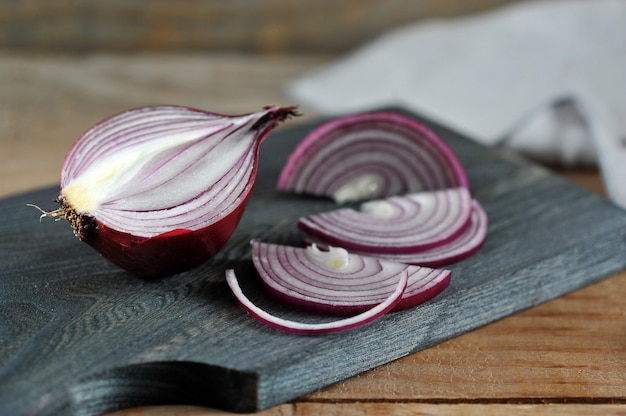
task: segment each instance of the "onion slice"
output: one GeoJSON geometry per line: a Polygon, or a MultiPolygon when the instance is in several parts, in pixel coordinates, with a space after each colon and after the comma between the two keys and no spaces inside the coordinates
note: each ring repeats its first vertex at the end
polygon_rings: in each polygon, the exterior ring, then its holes
{"type": "Polygon", "coordinates": [[[331,120],[312,130],[292,152],[280,175],[277,186],[279,190],[329,197],[339,203],[383,198],[388,196],[409,194],[418,192],[469,186],[466,172],[454,152],[430,129],[413,118],[394,112],[373,112],[339,117],[331,120]]]}
{"type": "Polygon", "coordinates": [[[402,196],[394,196],[375,201],[369,201],[361,205],[361,211],[347,208],[311,215],[300,219],[298,225],[302,230],[332,245],[343,247],[351,251],[367,253],[381,253],[396,254],[409,253],[441,246],[455,239],[464,232],[470,222],[472,207],[471,196],[467,188],[460,187],[436,191],[424,192],[402,196]]]}
{"type": "Polygon", "coordinates": [[[394,311],[416,306],[434,297],[448,286],[451,275],[451,271],[408,265],[367,256],[350,253],[344,249],[332,247],[325,251],[319,249],[314,245],[304,248],[265,243],[252,241],[252,260],[261,280],[269,293],[282,302],[302,310],[335,315],[345,315],[363,312],[383,302],[393,292],[397,282],[397,276],[405,270],[408,274],[408,284],[400,302],[395,306],[394,311]]]}
{"type": "MultiPolygon", "coordinates": [[[[486,239],[488,228],[488,218],[486,213],[478,201],[474,200],[472,204],[472,212],[470,220],[470,225],[455,239],[446,244],[431,248],[414,252],[398,254],[371,253],[355,252],[355,254],[361,254],[384,259],[391,261],[434,268],[445,266],[464,259],[476,253],[483,245],[486,239]]],[[[306,238],[308,244],[314,243],[321,247],[325,247],[329,245],[321,239],[316,239],[306,238]]]]}
{"type": "Polygon", "coordinates": [[[483,208],[475,199],[472,204],[472,211],[470,220],[470,224],[463,232],[454,239],[446,244],[412,253],[394,254],[367,254],[393,261],[416,265],[431,267],[441,267],[464,259],[476,253],[483,245],[486,239],[488,227],[488,218],[483,208]]]}
{"type": "Polygon", "coordinates": [[[394,290],[384,301],[372,308],[355,316],[334,321],[321,323],[305,323],[288,320],[273,315],[257,306],[245,296],[238,283],[234,270],[228,269],[226,272],[226,280],[233,294],[242,307],[252,316],[259,321],[274,328],[288,332],[307,335],[329,333],[343,331],[364,325],[373,321],[381,317],[391,310],[401,299],[404,292],[407,286],[408,274],[406,270],[402,272],[394,290]]]}

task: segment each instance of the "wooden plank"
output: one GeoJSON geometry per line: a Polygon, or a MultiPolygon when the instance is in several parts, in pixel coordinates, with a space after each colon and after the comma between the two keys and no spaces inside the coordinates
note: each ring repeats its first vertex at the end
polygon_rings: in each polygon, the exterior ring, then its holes
{"type": "Polygon", "coordinates": [[[376,0],[320,0],[313,2],[296,2],[288,0],[268,0],[251,2],[247,0],[213,1],[192,0],[139,2],[126,0],[54,2],[39,0],[20,1],[0,0],[0,47],[17,49],[71,52],[90,52],[94,50],[141,51],[153,50],[164,51],[198,50],[203,51],[238,51],[270,53],[292,52],[338,53],[353,48],[386,30],[421,19],[470,13],[520,0],[448,0],[444,2],[407,2],[403,0],[387,0],[382,3],[376,0]]]}
{"type": "MultiPolygon", "coordinates": [[[[391,415],[398,416],[421,415],[472,416],[499,416],[503,415],[512,416],[530,415],[539,416],[600,416],[623,415],[626,410],[626,406],[622,405],[603,404],[599,405],[569,404],[550,404],[546,405],[536,404],[438,404],[404,403],[400,404],[382,403],[317,404],[307,404],[297,404],[295,415],[300,416],[349,416],[353,415],[386,416],[391,415]]],[[[144,416],[161,416],[157,413],[153,415],[148,414],[144,416]]],[[[202,416],[201,412],[196,416],[202,416]]]]}
{"type": "MultiPolygon", "coordinates": [[[[240,411],[268,408],[544,302],[612,275],[626,267],[623,232],[626,216],[607,201],[505,151],[488,150],[448,130],[433,126],[458,153],[469,172],[474,195],[484,206],[491,218],[489,239],[480,253],[452,267],[455,278],[443,295],[420,308],[392,315],[360,330],[320,337],[302,337],[280,333],[261,325],[242,312],[230,296],[223,280],[223,269],[234,266],[244,280],[245,290],[260,300],[263,295],[247,258],[250,237],[297,245],[301,237],[293,225],[301,214],[334,208],[331,202],[278,194],[274,190],[275,179],[290,150],[312,126],[302,125],[277,132],[262,148],[260,175],[250,206],[226,250],[213,261],[193,271],[154,282],[143,281],[114,268],[84,245],[77,243],[64,223],[39,223],[34,213],[22,208],[27,201],[43,206],[56,196],[54,187],[0,201],[0,263],[4,264],[0,281],[0,307],[6,320],[2,329],[6,347],[0,353],[0,413],[17,414],[46,409],[46,414],[93,413],[145,404],[176,403],[199,404],[240,411]]],[[[305,319],[304,315],[278,308],[288,316],[305,319]]]]}
{"type": "MultiPolygon", "coordinates": [[[[142,407],[107,413],[101,416],[222,416],[233,415],[233,413],[221,410],[195,406],[174,405],[176,406],[160,406],[142,407]]],[[[297,416],[295,406],[291,404],[283,404],[267,410],[253,413],[256,416],[297,416]]]]}
{"type": "MultiPolygon", "coordinates": [[[[226,54],[218,55],[192,54],[101,54],[70,56],[14,54],[0,51],[0,179],[0,197],[57,183],[62,162],[65,154],[75,139],[91,125],[110,115],[130,108],[153,104],[175,104],[191,106],[228,114],[241,114],[259,110],[266,105],[290,104],[281,91],[288,81],[328,61],[328,56],[312,55],[260,57],[249,55],[226,54]]],[[[291,121],[292,124],[310,120],[315,114],[303,108],[304,116],[291,121]]]]}
{"type": "Polygon", "coordinates": [[[626,327],[624,321],[625,312],[623,300],[626,296],[626,271],[614,277],[476,330],[472,332],[395,361],[392,365],[370,371],[305,397],[306,401],[338,402],[366,400],[381,401],[464,401],[514,400],[550,402],[586,398],[599,401],[623,400],[626,395],[624,376],[626,372],[626,327]]]}
{"type": "MultiPolygon", "coordinates": [[[[466,404],[390,403],[358,403],[298,403],[293,406],[283,405],[264,412],[254,413],[258,416],[348,416],[367,415],[372,416],[435,415],[458,416],[499,416],[503,415],[512,416],[524,415],[545,416],[603,416],[622,415],[626,413],[626,405],[614,404],[466,404]]],[[[233,413],[197,407],[185,406],[173,406],[168,408],[156,407],[139,408],[106,414],[107,416],[225,416],[233,413]]]]}
{"type": "Polygon", "coordinates": [[[590,191],[600,195],[606,196],[606,191],[601,177],[597,171],[592,169],[585,169],[579,170],[573,169],[567,170],[557,169],[556,173],[563,176],[569,180],[590,191]]]}

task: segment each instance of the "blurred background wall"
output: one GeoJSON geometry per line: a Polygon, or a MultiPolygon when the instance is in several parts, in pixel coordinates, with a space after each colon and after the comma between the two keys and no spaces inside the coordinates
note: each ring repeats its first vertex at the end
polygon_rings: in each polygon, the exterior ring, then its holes
{"type": "Polygon", "coordinates": [[[521,0],[153,0],[0,0],[0,49],[41,52],[142,51],[232,51],[275,54],[284,53],[338,53],[346,51],[393,27],[428,18],[447,17],[477,12],[521,0]]]}

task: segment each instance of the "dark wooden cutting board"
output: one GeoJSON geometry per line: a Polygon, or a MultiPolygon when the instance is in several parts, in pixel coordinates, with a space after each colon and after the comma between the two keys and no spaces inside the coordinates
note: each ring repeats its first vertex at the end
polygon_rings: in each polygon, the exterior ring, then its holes
{"type": "Polygon", "coordinates": [[[626,213],[607,201],[507,151],[486,148],[445,128],[432,126],[457,153],[469,172],[473,195],[483,204],[491,220],[487,242],[479,254],[452,266],[453,276],[450,286],[434,300],[418,308],[389,315],[365,327],[343,333],[320,336],[299,336],[279,332],[263,325],[246,315],[232,298],[224,279],[224,269],[234,267],[248,296],[278,314],[294,319],[321,319],[294,312],[268,301],[256,280],[250,260],[249,239],[254,238],[269,242],[298,245],[302,236],[295,226],[298,216],[335,208],[331,201],[283,194],[275,191],[276,179],[290,151],[313,125],[309,124],[290,128],[283,126],[263,143],[258,181],[248,209],[226,249],[210,262],[195,270],[159,280],[142,280],[116,268],[74,237],[67,223],[45,220],[40,223],[37,212],[26,203],[52,208],[57,188],[49,188],[0,200],[0,415],[91,415],[131,406],[165,404],[195,404],[242,412],[254,411],[276,405],[590,284],[626,268],[626,213]]]}

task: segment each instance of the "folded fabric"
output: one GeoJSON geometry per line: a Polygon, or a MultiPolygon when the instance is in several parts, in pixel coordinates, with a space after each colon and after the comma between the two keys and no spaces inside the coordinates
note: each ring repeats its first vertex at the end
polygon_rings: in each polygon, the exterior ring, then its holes
{"type": "Polygon", "coordinates": [[[327,115],[361,111],[388,105],[400,105],[438,121],[489,145],[503,144],[543,162],[564,164],[568,166],[600,164],[609,196],[622,207],[626,207],[626,186],[620,183],[626,176],[626,2],[622,0],[545,0],[525,2],[467,17],[426,21],[393,30],[321,69],[296,80],[288,86],[287,94],[302,106],[327,115]]]}

